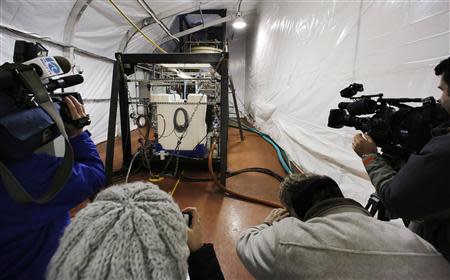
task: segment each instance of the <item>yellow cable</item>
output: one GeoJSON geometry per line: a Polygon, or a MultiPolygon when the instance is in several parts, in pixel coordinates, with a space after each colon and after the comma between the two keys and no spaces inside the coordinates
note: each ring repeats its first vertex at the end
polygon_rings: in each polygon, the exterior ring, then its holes
{"type": "Polygon", "coordinates": [[[165,177],[161,177],[158,175],[159,176],[149,178],[148,181],[151,182],[159,182],[163,180],[164,178],[165,177]]]}
{"type": "Polygon", "coordinates": [[[142,32],[136,24],[132,22],[130,18],[112,1],[114,0],[109,0],[109,1],[115,8],[139,33],[153,45],[163,53],[168,53],[163,49],[155,42],[142,32]]]}
{"type": "Polygon", "coordinates": [[[181,180],[181,174],[180,176],[171,192],[170,193],[171,196],[173,196],[181,180]]]}

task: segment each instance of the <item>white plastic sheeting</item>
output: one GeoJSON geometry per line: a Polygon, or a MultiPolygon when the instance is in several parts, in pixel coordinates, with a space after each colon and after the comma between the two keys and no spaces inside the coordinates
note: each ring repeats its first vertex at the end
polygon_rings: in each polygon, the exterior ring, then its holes
{"type": "Polygon", "coordinates": [[[62,42],[64,35],[64,29],[66,21],[75,2],[75,0],[56,1],[58,3],[51,3],[51,1],[21,0],[14,1],[8,0],[2,0],[0,3],[0,21],[1,25],[11,26],[18,29],[48,37],[54,40],[62,42]]]}
{"type": "Polygon", "coordinates": [[[388,97],[423,97],[431,95],[438,97],[438,78],[434,76],[433,67],[442,59],[449,56],[449,1],[291,1],[267,2],[261,5],[254,35],[247,44],[247,94],[245,100],[247,111],[254,116],[257,126],[270,135],[301,165],[309,171],[328,175],[338,181],[346,195],[364,203],[374,190],[369,181],[360,160],[352,151],[351,140],[356,131],[351,128],[337,130],[326,127],[329,110],[337,107],[337,103],[343,101],[338,92],[352,82],[364,82],[366,94],[383,92],[388,97]]]}
{"type": "Polygon", "coordinates": [[[80,92],[85,102],[85,108],[88,114],[90,115],[92,123],[88,128],[92,134],[92,138],[95,143],[98,143],[106,140],[107,134],[110,101],[109,100],[111,93],[112,79],[111,74],[113,70],[113,64],[105,61],[98,61],[92,62],[92,58],[86,56],[79,53],[76,57],[76,64],[83,66],[83,71],[84,82],[80,85],[69,88],[65,91],[75,91],[80,92]]]}
{"type": "MultiPolygon", "coordinates": [[[[6,62],[8,62],[12,63],[13,61],[14,48],[15,40],[23,40],[25,39],[12,33],[8,31],[0,31],[0,64],[2,64],[6,62]]],[[[55,56],[59,56],[63,54],[62,49],[60,47],[53,45],[44,44],[47,49],[48,49],[49,53],[49,55],[55,56]]]]}
{"type": "MultiPolygon", "coordinates": [[[[50,55],[62,55],[63,49],[55,44],[68,43],[77,48],[110,59],[114,59],[114,53],[121,51],[128,34],[136,32],[129,24],[113,7],[107,0],[96,0],[88,1],[82,0],[50,1],[30,0],[2,1],[0,3],[0,63],[12,62],[12,58],[15,39],[24,39],[30,41],[39,41],[34,38],[17,36],[3,28],[8,27],[44,38],[49,41],[40,41],[50,51],[50,55]],[[72,19],[74,23],[72,36],[64,42],[65,37],[71,34],[64,34],[66,24],[70,21],[69,17],[73,8],[82,3],[88,3],[87,7],[81,10],[79,15],[74,14],[72,19]]],[[[85,55],[76,50],[74,56],[76,64],[85,70],[83,74],[85,81],[81,86],[75,87],[85,98],[94,99],[104,99],[110,97],[113,62],[85,55]]],[[[200,9],[228,9],[229,13],[236,12],[238,1],[201,0],[169,1],[147,1],[147,3],[155,13],[169,28],[177,14],[187,13],[200,9]]],[[[89,128],[93,133],[93,138],[96,143],[106,140],[107,135],[109,108],[109,102],[91,102],[87,101],[86,106],[93,120],[92,124],[89,128]]],[[[132,21],[141,26],[143,19],[150,17],[142,8],[137,1],[123,0],[113,1],[127,14],[132,21]]],[[[140,35],[136,35],[130,41],[126,51],[137,53],[154,52],[154,47],[140,35]]],[[[143,29],[146,35],[159,43],[166,35],[158,25],[153,24],[143,29]]],[[[241,8],[242,11],[252,10],[257,5],[257,1],[244,1],[241,8]]],[[[238,89],[238,93],[244,91],[238,89]]]]}
{"type": "MultiPolygon", "coordinates": [[[[233,83],[235,87],[238,109],[240,113],[240,117],[244,117],[245,113],[244,102],[246,77],[245,72],[246,63],[245,65],[246,49],[246,38],[244,37],[239,39],[231,41],[229,45],[229,75],[232,77],[233,83]]],[[[229,115],[234,115],[234,107],[232,112],[231,110],[229,115]]],[[[230,105],[234,101],[230,98],[230,105]]]]}
{"type": "MultiPolygon", "coordinates": [[[[359,159],[354,155],[350,145],[354,130],[349,128],[338,130],[326,128],[328,112],[340,102],[339,90],[356,81],[364,83],[367,94],[383,92],[389,97],[423,97],[438,94],[437,80],[432,71],[433,66],[449,55],[449,1],[320,1],[242,1],[242,11],[251,10],[259,6],[257,20],[252,25],[256,29],[247,31],[248,42],[241,37],[230,42],[230,74],[234,77],[238,98],[245,101],[246,110],[255,117],[257,125],[265,132],[269,134],[300,164],[310,171],[330,175],[340,183],[346,194],[364,203],[372,189],[359,159]]],[[[128,32],[135,32],[107,1],[93,0],[75,22],[73,37],[68,39],[74,46],[112,59],[115,52],[120,50],[128,32]]],[[[53,1],[20,0],[16,1],[0,1],[0,25],[36,34],[56,42],[62,42],[64,38],[64,29],[73,6],[81,1],[53,1]]],[[[90,129],[96,142],[106,140],[109,101],[100,101],[110,97],[112,62],[75,52],[75,63],[84,68],[85,83],[75,88],[87,99],[100,99],[99,102],[86,102],[86,106],[93,119],[90,129]]],[[[169,28],[175,14],[201,9],[227,8],[229,13],[236,12],[238,1],[146,1],[169,28]]],[[[0,63],[12,61],[14,39],[21,38],[2,28],[0,32],[0,63]]],[[[118,0],[115,1],[134,22],[139,23],[148,16],[136,1],[118,0]]],[[[153,52],[154,48],[139,34],[130,41],[127,52],[153,52]]],[[[149,37],[158,41],[165,35],[156,24],[143,28],[149,37]]],[[[44,42],[51,55],[62,55],[62,47],[44,42]]]]}
{"type": "MultiPolygon", "coordinates": [[[[74,32],[73,44],[81,48],[88,50],[97,54],[101,54],[110,58],[114,59],[114,53],[118,52],[119,45],[122,39],[131,28],[127,21],[121,16],[117,12],[108,1],[93,1],[82,15],[82,18],[77,25],[74,32]]],[[[149,16],[146,13],[137,3],[137,1],[115,1],[120,8],[133,22],[137,23],[141,19],[149,16]]]]}

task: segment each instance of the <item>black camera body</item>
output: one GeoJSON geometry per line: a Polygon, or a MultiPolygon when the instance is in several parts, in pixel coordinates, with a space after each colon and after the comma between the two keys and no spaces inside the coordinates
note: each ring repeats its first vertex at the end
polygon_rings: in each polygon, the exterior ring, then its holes
{"type": "MultiPolygon", "coordinates": [[[[4,162],[9,162],[23,159],[37,149],[53,140],[61,134],[53,119],[35,102],[33,93],[24,83],[21,79],[19,73],[27,71],[37,71],[30,65],[23,64],[24,60],[34,59],[40,55],[46,55],[47,51],[43,46],[37,43],[31,43],[23,41],[16,41],[14,57],[14,63],[6,63],[0,66],[0,160],[4,162]]],[[[66,95],[72,95],[82,104],[81,94],[75,92],[67,93],[52,93],[58,86],[53,86],[48,94],[56,108],[59,112],[63,121],[79,127],[80,123],[72,120],[71,115],[63,99],[66,95]]],[[[39,88],[47,88],[48,93],[48,84],[56,82],[52,80],[48,80],[40,81],[36,78],[39,88]]]]}
{"type": "Polygon", "coordinates": [[[344,126],[353,127],[361,131],[370,135],[381,149],[385,157],[390,158],[394,166],[398,166],[399,163],[407,160],[410,154],[419,152],[432,136],[431,130],[438,125],[448,120],[448,114],[432,96],[423,99],[419,98],[383,98],[383,94],[370,95],[354,97],[357,92],[363,91],[363,86],[360,84],[353,84],[341,91],[341,96],[351,99],[351,102],[342,102],[338,104],[339,109],[331,109],[328,121],[328,126],[334,128],[341,128],[344,126]],[[413,107],[404,103],[420,102],[423,106],[413,107]]]}

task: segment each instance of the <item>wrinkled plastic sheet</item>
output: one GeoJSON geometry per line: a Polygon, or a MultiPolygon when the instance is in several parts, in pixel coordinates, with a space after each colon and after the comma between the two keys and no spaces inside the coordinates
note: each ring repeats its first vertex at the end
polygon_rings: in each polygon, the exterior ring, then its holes
{"type": "Polygon", "coordinates": [[[385,93],[385,97],[439,97],[438,80],[432,68],[441,60],[449,56],[449,3],[445,1],[291,1],[286,2],[265,2],[260,8],[255,30],[248,34],[254,34],[247,43],[247,86],[245,102],[247,111],[255,118],[256,126],[273,137],[295,161],[308,171],[331,176],[338,182],[346,195],[365,204],[370,194],[374,191],[359,158],[351,148],[352,137],[357,132],[352,128],[334,129],[326,127],[329,109],[336,108],[338,103],[345,100],[339,96],[339,91],[353,82],[362,82],[365,87],[365,94],[385,93]]]}

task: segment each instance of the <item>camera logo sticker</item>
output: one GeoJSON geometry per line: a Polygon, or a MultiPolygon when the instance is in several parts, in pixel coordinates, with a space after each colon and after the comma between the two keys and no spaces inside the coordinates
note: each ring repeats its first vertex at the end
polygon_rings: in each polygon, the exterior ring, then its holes
{"type": "Polygon", "coordinates": [[[49,76],[51,76],[63,74],[63,72],[62,70],[56,61],[53,57],[45,57],[41,59],[42,64],[45,66],[49,73],[49,76]]]}

